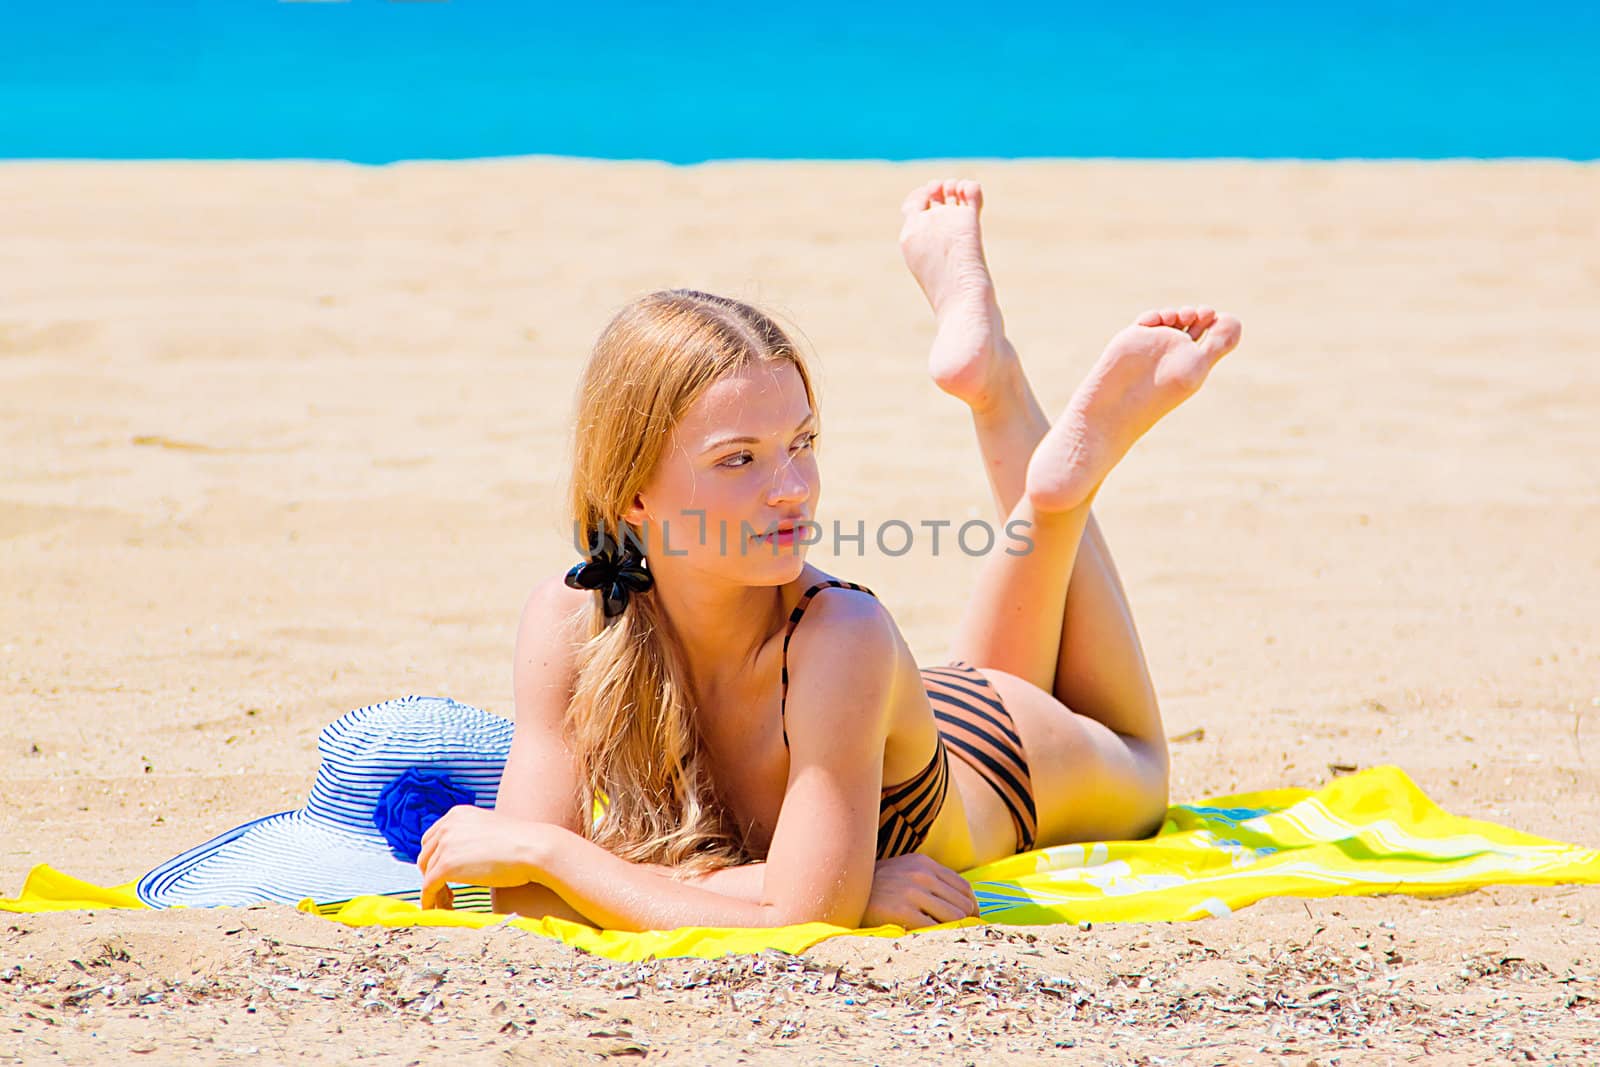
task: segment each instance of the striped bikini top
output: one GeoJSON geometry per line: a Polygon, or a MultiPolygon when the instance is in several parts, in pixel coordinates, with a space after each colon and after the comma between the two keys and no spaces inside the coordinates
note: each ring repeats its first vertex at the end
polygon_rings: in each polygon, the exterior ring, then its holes
{"type": "MultiPolygon", "coordinates": [[[[944,737],[940,734],[935,752],[927,765],[910,779],[895,785],[887,785],[881,790],[877,858],[882,859],[915,851],[925,840],[943,804],[949,785],[949,757],[944,737]]],[[[865,592],[875,597],[871,590],[859,584],[837,580],[827,580],[813,585],[806,590],[789,616],[782,651],[782,694],[780,716],[785,747],[789,746],[785,720],[788,682],[787,652],[793,631],[815,594],[824,588],[839,587],[865,592]]]]}

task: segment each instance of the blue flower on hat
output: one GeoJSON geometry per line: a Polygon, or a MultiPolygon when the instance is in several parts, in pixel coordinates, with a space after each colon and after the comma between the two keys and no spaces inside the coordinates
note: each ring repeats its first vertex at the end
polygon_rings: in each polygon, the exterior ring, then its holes
{"type": "Polygon", "coordinates": [[[445,772],[410,767],[382,789],[373,814],[373,822],[397,857],[408,862],[415,862],[419,856],[421,839],[430,826],[456,805],[471,805],[475,803],[475,793],[454,783],[445,772]]]}

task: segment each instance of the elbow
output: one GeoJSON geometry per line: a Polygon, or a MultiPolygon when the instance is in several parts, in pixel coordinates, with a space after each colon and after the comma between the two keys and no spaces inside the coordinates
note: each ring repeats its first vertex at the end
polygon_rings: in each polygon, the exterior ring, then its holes
{"type": "Polygon", "coordinates": [[[811,921],[821,922],[844,929],[854,930],[862,927],[865,910],[864,906],[859,908],[837,907],[811,921]]]}
{"type": "Polygon", "coordinates": [[[776,904],[768,904],[768,915],[773,926],[797,926],[803,923],[822,923],[844,929],[861,929],[861,922],[867,916],[867,901],[862,901],[860,905],[840,901],[817,904],[783,906],[776,904]]]}
{"type": "Polygon", "coordinates": [[[593,927],[599,926],[587,917],[573,908],[558,893],[536,882],[514,887],[497,887],[491,889],[491,906],[494,913],[503,915],[514,913],[522,917],[536,920],[551,917],[593,927]]]}
{"type": "Polygon", "coordinates": [[[844,902],[824,902],[819,903],[786,905],[775,903],[763,904],[763,912],[767,921],[764,925],[776,927],[814,923],[820,923],[851,930],[860,928],[865,915],[865,901],[858,905],[851,905],[844,902]]]}

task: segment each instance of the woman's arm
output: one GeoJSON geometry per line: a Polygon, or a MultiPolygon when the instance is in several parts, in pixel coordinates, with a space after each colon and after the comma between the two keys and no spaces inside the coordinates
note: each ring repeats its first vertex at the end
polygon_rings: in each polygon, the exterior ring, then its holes
{"type": "MultiPolygon", "coordinates": [[[[919,853],[909,853],[876,861],[868,904],[859,925],[865,928],[891,924],[913,929],[980,915],[972,884],[956,872],[919,853]]],[[[762,900],[765,864],[757,861],[682,880],[687,884],[740,900],[758,903],[762,900]]],[[[576,912],[556,891],[540,884],[524,884],[495,891],[498,899],[510,903],[509,909],[523,915],[553,915],[596,926],[597,922],[576,912]],[[539,893],[533,909],[518,906],[519,895],[539,893]]],[[[484,846],[486,854],[503,859],[508,835],[502,826],[491,830],[484,846]]],[[[673,878],[673,868],[657,864],[640,864],[662,878],[673,878]]],[[[536,876],[536,865],[531,863],[516,876],[518,881],[536,876]]],[[[486,870],[478,876],[493,880],[493,870],[486,870]]],[[[573,887],[574,896],[582,891],[573,887]]]]}
{"type": "MultiPolygon", "coordinates": [[[[871,927],[892,924],[911,929],[978,916],[980,911],[972,884],[957,872],[923,854],[914,852],[876,860],[869,898],[860,926],[871,927]]],[[[691,884],[743,900],[761,900],[765,863],[753,862],[686,879],[691,884]]],[[[652,865],[658,873],[671,875],[672,867],[652,865]]]]}
{"type": "Polygon", "coordinates": [[[543,825],[533,837],[534,874],[566,901],[571,901],[603,929],[630,931],[668,929],[686,926],[771,927],[808,920],[772,901],[741,899],[674,878],[660,866],[629,862],[579,835],[558,827],[543,825]]]}
{"type": "MultiPolygon", "coordinates": [[[[537,917],[551,915],[596,926],[596,921],[581,914],[552,889],[544,885],[533,883],[493,890],[495,911],[503,913],[515,912],[519,915],[537,917]]],[[[757,902],[761,901],[765,862],[753,862],[678,880],[683,883],[736,899],[757,902]]],[[[661,877],[675,878],[673,867],[660,864],[642,864],[661,877]]]]}
{"type": "MultiPolygon", "coordinates": [[[[589,926],[597,926],[593,920],[574,909],[553,890],[543,885],[531,883],[491,889],[492,908],[495,913],[505,915],[514,913],[519,916],[537,919],[547,917],[553,917],[589,926]]],[[[440,906],[438,900],[422,905],[426,907],[440,906]]]]}
{"type": "MultiPolygon", "coordinates": [[[[886,612],[875,599],[839,596],[817,601],[811,610],[820,617],[794,637],[789,653],[793,670],[789,692],[790,773],[782,807],[761,876],[760,900],[742,900],[674,879],[649,866],[627,862],[573,833],[543,832],[532,851],[540,880],[604,927],[630,930],[671,928],[686,925],[770,926],[817,920],[851,928],[859,926],[869,902],[873,878],[883,753],[902,644],[886,612]]],[[[738,874],[730,886],[747,885],[754,872],[738,874]]]]}
{"type": "MultiPolygon", "coordinates": [[[[679,879],[685,883],[738,899],[760,901],[765,873],[765,861],[758,861],[715,870],[702,874],[679,879]]],[[[648,864],[650,868],[665,876],[675,877],[674,868],[660,864],[648,864]]]]}
{"type": "Polygon", "coordinates": [[[554,619],[537,617],[541,590],[535,590],[518,636],[518,727],[497,807],[491,812],[459,807],[425,835],[424,897],[443,894],[446,877],[494,886],[494,910],[619,928],[661,928],[661,925],[770,925],[823,917],[840,925],[898,923],[909,928],[977,913],[970,885],[957,874],[914,854],[873,864],[879,778],[896,656],[906,653],[886,613],[873,601],[851,607],[842,596],[814,609],[819,619],[794,648],[794,662],[845,662],[847,670],[808,670],[806,680],[789,690],[799,724],[791,734],[789,788],[769,859],[682,880],[661,864],[632,864],[587,841],[578,831],[578,815],[559,822],[526,810],[526,793],[533,792],[533,805],[559,814],[561,790],[550,790],[552,783],[576,791],[570,755],[549,742],[561,736],[557,728],[525,729],[542,714],[554,711],[555,695],[567,693],[558,650],[538,648],[540,636],[558,631],[554,619]],[[821,840],[824,852],[853,837],[866,862],[831,870],[801,850],[821,840]],[[847,816],[836,832],[803,812],[834,813],[869,805],[870,818],[847,816]],[[840,914],[836,900],[866,873],[866,903],[840,914]],[[783,861],[812,877],[774,880],[774,867],[783,861]],[[517,811],[518,786],[539,782],[541,789],[522,790],[523,811],[517,811]]]}
{"type": "MultiPolygon", "coordinates": [[[[579,614],[593,594],[567,588],[558,573],[537,584],[524,605],[515,641],[513,679],[516,726],[495,809],[521,819],[550,823],[577,831],[585,814],[580,807],[575,761],[562,736],[564,717],[576,678],[579,614]]],[[[495,911],[535,918],[550,916],[592,925],[592,921],[574,909],[550,888],[537,883],[493,888],[492,905],[495,911]]]]}

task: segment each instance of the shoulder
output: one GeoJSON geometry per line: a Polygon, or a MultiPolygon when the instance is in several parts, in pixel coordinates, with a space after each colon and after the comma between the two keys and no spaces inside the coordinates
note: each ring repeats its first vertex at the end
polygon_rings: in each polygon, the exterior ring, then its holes
{"type": "MultiPolygon", "coordinates": [[[[570,689],[576,678],[578,654],[584,639],[585,611],[592,593],[565,586],[563,570],[537,582],[524,602],[517,630],[514,672],[516,690],[523,697],[529,687],[570,689]]],[[[519,699],[519,712],[524,701],[519,699]]]]}
{"type": "Polygon", "coordinates": [[[814,653],[827,650],[866,651],[887,651],[899,643],[898,630],[888,610],[875,594],[864,588],[850,588],[855,584],[809,568],[809,572],[797,584],[801,591],[795,606],[809,596],[804,608],[803,621],[792,628],[790,656],[794,656],[798,647],[804,646],[814,653]],[[825,584],[843,581],[843,585],[825,584]]]}
{"type": "Polygon", "coordinates": [[[519,634],[559,634],[569,640],[581,643],[583,624],[586,619],[585,610],[590,604],[593,593],[587,590],[573,589],[565,584],[566,571],[562,570],[549,575],[535,584],[524,602],[520,621],[519,634]]]}
{"type": "Polygon", "coordinates": [[[571,588],[565,584],[566,569],[562,569],[546,576],[534,585],[524,603],[523,619],[572,628],[582,619],[582,609],[588,605],[593,595],[591,591],[571,588]]]}
{"type": "Polygon", "coordinates": [[[879,631],[892,632],[894,624],[887,610],[874,594],[863,589],[853,589],[846,585],[828,585],[822,583],[836,580],[825,577],[802,586],[801,598],[810,597],[804,611],[804,625],[796,626],[792,635],[795,642],[802,640],[801,635],[815,635],[824,630],[837,634],[847,632],[855,636],[868,637],[879,631]]]}
{"type": "Polygon", "coordinates": [[[888,610],[876,597],[866,591],[830,586],[816,591],[804,614],[803,623],[794,628],[788,653],[790,682],[787,719],[791,736],[795,735],[798,720],[825,723],[837,715],[854,718],[869,710],[887,711],[888,700],[901,667],[904,643],[888,610]]]}

